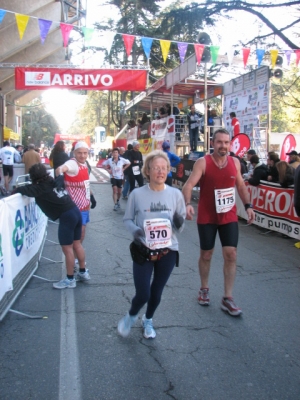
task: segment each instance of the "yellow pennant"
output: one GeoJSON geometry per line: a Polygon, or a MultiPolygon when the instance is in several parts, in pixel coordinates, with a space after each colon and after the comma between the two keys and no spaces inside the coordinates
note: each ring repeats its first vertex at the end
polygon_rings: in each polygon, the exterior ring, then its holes
{"type": "Polygon", "coordinates": [[[271,51],[270,49],[271,61],[272,68],[276,67],[275,66],[278,54],[278,50],[276,49],[272,49],[271,51]]]}
{"type": "Polygon", "coordinates": [[[171,42],[172,41],[164,40],[160,40],[160,44],[162,52],[162,54],[164,62],[165,63],[166,61],[170,46],[171,42]]]}
{"type": "Polygon", "coordinates": [[[15,13],[15,16],[17,24],[20,37],[20,40],[22,40],[24,34],[30,17],[29,16],[15,13]]]}

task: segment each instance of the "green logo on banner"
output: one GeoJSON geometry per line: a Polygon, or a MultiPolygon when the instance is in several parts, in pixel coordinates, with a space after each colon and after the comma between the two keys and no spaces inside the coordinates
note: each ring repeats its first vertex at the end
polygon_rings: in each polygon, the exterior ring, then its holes
{"type": "Polygon", "coordinates": [[[16,255],[19,256],[23,247],[24,241],[24,227],[25,225],[23,219],[22,219],[20,210],[18,210],[16,214],[15,221],[15,228],[13,232],[12,243],[15,250],[16,255]]]}

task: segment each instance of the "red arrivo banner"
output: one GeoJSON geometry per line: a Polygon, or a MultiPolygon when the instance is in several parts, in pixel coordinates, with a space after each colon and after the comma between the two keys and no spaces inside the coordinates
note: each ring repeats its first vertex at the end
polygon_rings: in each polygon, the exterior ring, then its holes
{"type": "Polygon", "coordinates": [[[63,88],[81,90],[97,90],[142,91],[146,89],[147,70],[124,70],[102,69],[97,70],[93,69],[83,69],[85,70],[73,69],[43,68],[27,68],[17,67],[15,70],[15,89],[20,90],[42,90],[48,88],[63,88]]]}

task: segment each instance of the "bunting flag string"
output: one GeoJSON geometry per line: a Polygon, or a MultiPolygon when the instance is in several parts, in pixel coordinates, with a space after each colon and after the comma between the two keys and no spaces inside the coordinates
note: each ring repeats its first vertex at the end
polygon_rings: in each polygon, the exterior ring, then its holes
{"type": "Polygon", "coordinates": [[[21,14],[19,14],[15,13],[15,16],[19,33],[20,37],[20,40],[22,40],[24,34],[29,20],[29,16],[21,14]]]}
{"type": "Polygon", "coordinates": [[[276,64],[276,62],[278,55],[279,51],[276,49],[272,49],[274,50],[270,50],[271,61],[271,65],[273,69],[274,68],[276,64]]]}
{"type": "Polygon", "coordinates": [[[135,36],[134,35],[124,34],[122,35],[126,51],[127,56],[129,57],[132,49],[135,38],[135,36]]]}
{"type": "Polygon", "coordinates": [[[166,61],[170,47],[171,43],[171,41],[167,40],[160,40],[160,44],[162,52],[162,56],[163,56],[164,63],[166,63],[166,61]]]}
{"type": "Polygon", "coordinates": [[[47,36],[49,31],[52,24],[52,21],[47,20],[43,19],[39,19],[38,21],[40,32],[41,43],[44,44],[44,42],[47,36]]]}
{"type": "Polygon", "coordinates": [[[256,52],[258,62],[258,66],[260,66],[262,62],[264,54],[265,54],[265,50],[263,49],[257,49],[256,52]]]}
{"type": "MultiPolygon", "coordinates": [[[[160,39],[140,36],[109,31],[105,32],[88,27],[81,27],[85,42],[90,43],[96,31],[101,33],[101,41],[103,41],[108,52],[110,52],[114,39],[115,35],[122,35],[127,56],[129,57],[135,40],[140,39],[146,58],[150,59],[151,48],[154,40],[159,41],[161,49],[163,61],[166,63],[171,43],[177,44],[180,61],[182,63],[184,62],[187,50],[189,44],[194,46],[196,56],[197,64],[200,64],[204,51],[206,46],[202,44],[160,39]]],[[[8,10],[0,9],[0,25],[8,12],[14,14],[20,38],[22,41],[30,18],[38,21],[41,42],[43,45],[53,24],[60,26],[63,40],[63,46],[67,47],[70,35],[74,25],[70,24],[48,20],[32,16],[21,14],[8,10]]],[[[285,54],[287,65],[290,65],[291,57],[295,53],[295,58],[296,66],[298,66],[300,61],[300,49],[289,49],[280,51],[285,54]]],[[[212,63],[214,66],[217,62],[220,46],[208,46],[211,54],[212,63]]],[[[279,49],[272,49],[269,51],[271,67],[274,68],[279,54],[279,49]]],[[[257,66],[260,66],[266,53],[265,49],[256,49],[257,66]]],[[[244,66],[246,68],[251,50],[250,48],[241,48],[244,66]]],[[[235,51],[233,46],[229,46],[227,53],[228,61],[229,65],[232,65],[235,51]]]]}
{"type": "Polygon", "coordinates": [[[0,10],[0,24],[1,24],[4,17],[6,13],[6,11],[4,10],[0,10]]]}
{"type": "Polygon", "coordinates": [[[153,40],[152,38],[142,37],[141,40],[141,44],[142,42],[143,49],[148,60],[150,58],[150,54],[153,40]]]}
{"type": "Polygon", "coordinates": [[[202,56],[204,51],[204,47],[206,47],[202,44],[194,44],[194,47],[196,56],[197,64],[199,65],[201,61],[202,56]]]}
{"type": "Polygon", "coordinates": [[[250,52],[250,48],[242,48],[243,60],[244,64],[244,68],[246,68],[246,67],[248,60],[250,52]]]}
{"type": "Polygon", "coordinates": [[[183,63],[185,58],[186,52],[188,47],[188,43],[183,42],[179,42],[177,43],[179,54],[179,55],[181,63],[183,63]]]}

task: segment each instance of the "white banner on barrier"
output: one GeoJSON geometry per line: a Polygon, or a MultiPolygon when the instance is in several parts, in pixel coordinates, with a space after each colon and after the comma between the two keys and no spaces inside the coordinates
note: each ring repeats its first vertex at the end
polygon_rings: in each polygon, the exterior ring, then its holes
{"type": "Polygon", "coordinates": [[[9,255],[10,243],[10,237],[8,234],[8,227],[6,217],[6,211],[5,213],[6,204],[4,201],[0,201],[0,300],[8,290],[9,291],[13,289],[12,278],[11,259],[9,255]]]}
{"type": "Polygon", "coordinates": [[[10,254],[12,273],[12,277],[13,279],[20,271],[37,253],[41,245],[46,227],[47,223],[47,218],[45,215],[36,204],[34,199],[17,194],[10,197],[9,200],[5,202],[6,208],[5,213],[5,217],[8,231],[8,235],[10,239],[10,254]]]}

